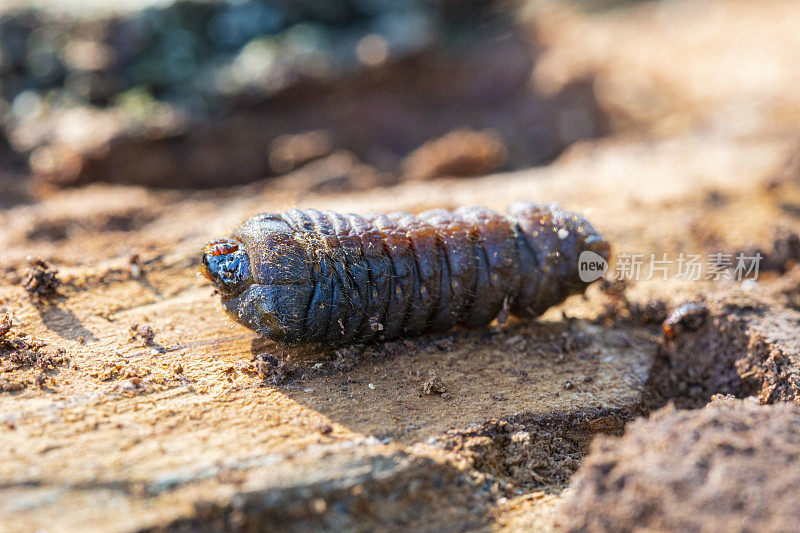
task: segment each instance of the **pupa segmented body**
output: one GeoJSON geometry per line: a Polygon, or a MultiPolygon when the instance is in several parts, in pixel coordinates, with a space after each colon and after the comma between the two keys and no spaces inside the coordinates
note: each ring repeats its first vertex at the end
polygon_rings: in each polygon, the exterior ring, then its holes
{"type": "Polygon", "coordinates": [[[505,307],[516,316],[536,316],[573,294],[583,292],[587,284],[579,279],[578,258],[583,251],[592,251],[607,260],[610,246],[581,215],[565,212],[559,205],[522,202],[511,205],[504,216],[482,207],[466,207],[454,211],[434,210],[415,215],[406,212],[360,216],[308,209],[258,215],[244,222],[231,236],[205,245],[202,270],[221,294],[223,306],[232,318],[262,335],[283,343],[318,343],[344,345],[377,341],[464,326],[488,325],[505,307]]]}

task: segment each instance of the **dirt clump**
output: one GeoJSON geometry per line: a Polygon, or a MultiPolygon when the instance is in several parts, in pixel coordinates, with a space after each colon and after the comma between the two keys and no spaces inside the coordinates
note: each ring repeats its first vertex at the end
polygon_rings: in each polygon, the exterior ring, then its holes
{"type": "Polygon", "coordinates": [[[45,389],[49,378],[48,374],[71,362],[64,348],[55,348],[49,347],[47,342],[30,336],[16,327],[8,313],[0,316],[0,375],[7,374],[0,379],[0,393],[15,393],[26,389],[29,385],[34,384],[41,389],[45,389]]]}
{"type": "Polygon", "coordinates": [[[61,283],[57,276],[59,270],[52,267],[42,258],[34,257],[28,259],[28,267],[23,280],[23,287],[34,300],[41,301],[50,299],[57,295],[58,289],[61,283]]]}
{"type": "Polygon", "coordinates": [[[800,509],[796,504],[796,488],[800,482],[800,468],[797,459],[800,448],[800,406],[786,404],[760,406],[755,402],[723,398],[702,409],[693,411],[680,411],[667,407],[642,420],[631,423],[622,438],[601,437],[593,443],[592,450],[574,480],[560,513],[560,527],[567,531],[728,531],[733,530],[780,531],[800,520],[800,509]]]}
{"type": "Polygon", "coordinates": [[[478,131],[462,129],[452,132],[438,139],[428,142],[407,156],[403,163],[404,174],[407,179],[416,180],[424,180],[447,176],[456,177],[484,175],[497,170],[504,165],[508,157],[508,151],[497,133],[490,131],[478,131]]]}
{"type": "Polygon", "coordinates": [[[152,345],[157,334],[151,325],[144,324],[133,323],[130,328],[131,336],[131,340],[140,339],[144,345],[152,345]]]}
{"type": "Polygon", "coordinates": [[[651,408],[672,401],[680,408],[702,407],[716,394],[728,394],[741,398],[756,394],[759,401],[766,404],[781,401],[800,402],[800,345],[795,334],[800,326],[800,312],[782,306],[775,299],[738,292],[732,292],[714,296],[704,303],[691,303],[678,309],[665,324],[665,339],[659,350],[646,387],[646,402],[651,408]]]}
{"type": "Polygon", "coordinates": [[[281,360],[273,356],[266,354],[260,354],[255,356],[255,362],[257,371],[263,385],[280,386],[292,379],[296,378],[298,374],[298,370],[296,366],[281,360]]]}
{"type": "Polygon", "coordinates": [[[9,314],[5,312],[0,318],[0,340],[4,337],[11,331],[12,327],[12,320],[9,314]]]}
{"type": "Polygon", "coordinates": [[[31,367],[43,368],[55,366],[53,359],[44,348],[48,345],[44,342],[21,334],[15,334],[9,336],[5,335],[0,339],[0,360],[6,361],[10,364],[5,367],[5,370],[10,370],[31,367]]]}
{"type": "Polygon", "coordinates": [[[446,385],[434,370],[430,371],[427,379],[423,383],[421,388],[424,395],[429,396],[433,394],[443,394],[447,392],[446,385]]]}

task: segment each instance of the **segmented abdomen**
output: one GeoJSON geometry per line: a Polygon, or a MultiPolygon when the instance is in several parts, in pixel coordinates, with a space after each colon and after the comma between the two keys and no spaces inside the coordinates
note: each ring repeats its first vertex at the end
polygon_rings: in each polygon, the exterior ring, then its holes
{"type": "MultiPolygon", "coordinates": [[[[467,207],[455,211],[435,210],[415,215],[408,213],[377,214],[364,216],[295,209],[268,217],[272,221],[283,221],[293,234],[290,239],[302,247],[309,269],[308,291],[297,291],[298,298],[306,298],[305,311],[297,311],[293,320],[284,322],[282,339],[288,342],[318,342],[341,345],[416,335],[426,331],[446,330],[458,325],[477,326],[491,322],[506,305],[514,315],[535,316],[586,287],[577,277],[577,257],[584,248],[592,249],[607,258],[608,246],[582,217],[568,213],[555,204],[517,203],[504,216],[482,207],[467,207]]],[[[257,216],[244,224],[234,235],[245,243],[259,237],[257,216]]],[[[282,258],[270,251],[270,269],[282,258]]]]}

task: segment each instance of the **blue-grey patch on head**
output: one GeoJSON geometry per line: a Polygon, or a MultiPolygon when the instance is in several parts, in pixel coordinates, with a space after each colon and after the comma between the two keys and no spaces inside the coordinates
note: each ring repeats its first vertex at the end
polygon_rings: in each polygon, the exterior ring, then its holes
{"type": "Polygon", "coordinates": [[[210,279],[217,290],[224,296],[229,298],[236,296],[246,289],[252,282],[252,277],[249,258],[246,252],[242,250],[237,246],[221,246],[216,243],[205,248],[203,258],[204,274],[210,279]]]}

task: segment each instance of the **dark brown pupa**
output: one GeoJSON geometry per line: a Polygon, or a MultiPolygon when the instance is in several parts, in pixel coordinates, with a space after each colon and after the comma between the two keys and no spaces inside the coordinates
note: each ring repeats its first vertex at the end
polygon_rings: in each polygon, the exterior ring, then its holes
{"type": "Polygon", "coordinates": [[[364,343],[451,329],[456,326],[482,326],[494,320],[505,306],[516,316],[535,316],[588,286],[579,278],[578,257],[587,250],[607,260],[610,246],[582,216],[564,211],[559,205],[522,202],[511,205],[506,216],[482,207],[466,207],[454,211],[434,210],[415,215],[404,212],[361,216],[308,209],[258,215],[242,223],[229,238],[211,242],[204,247],[202,270],[221,294],[223,306],[232,318],[262,335],[283,343],[322,343],[332,345],[364,343]]]}

